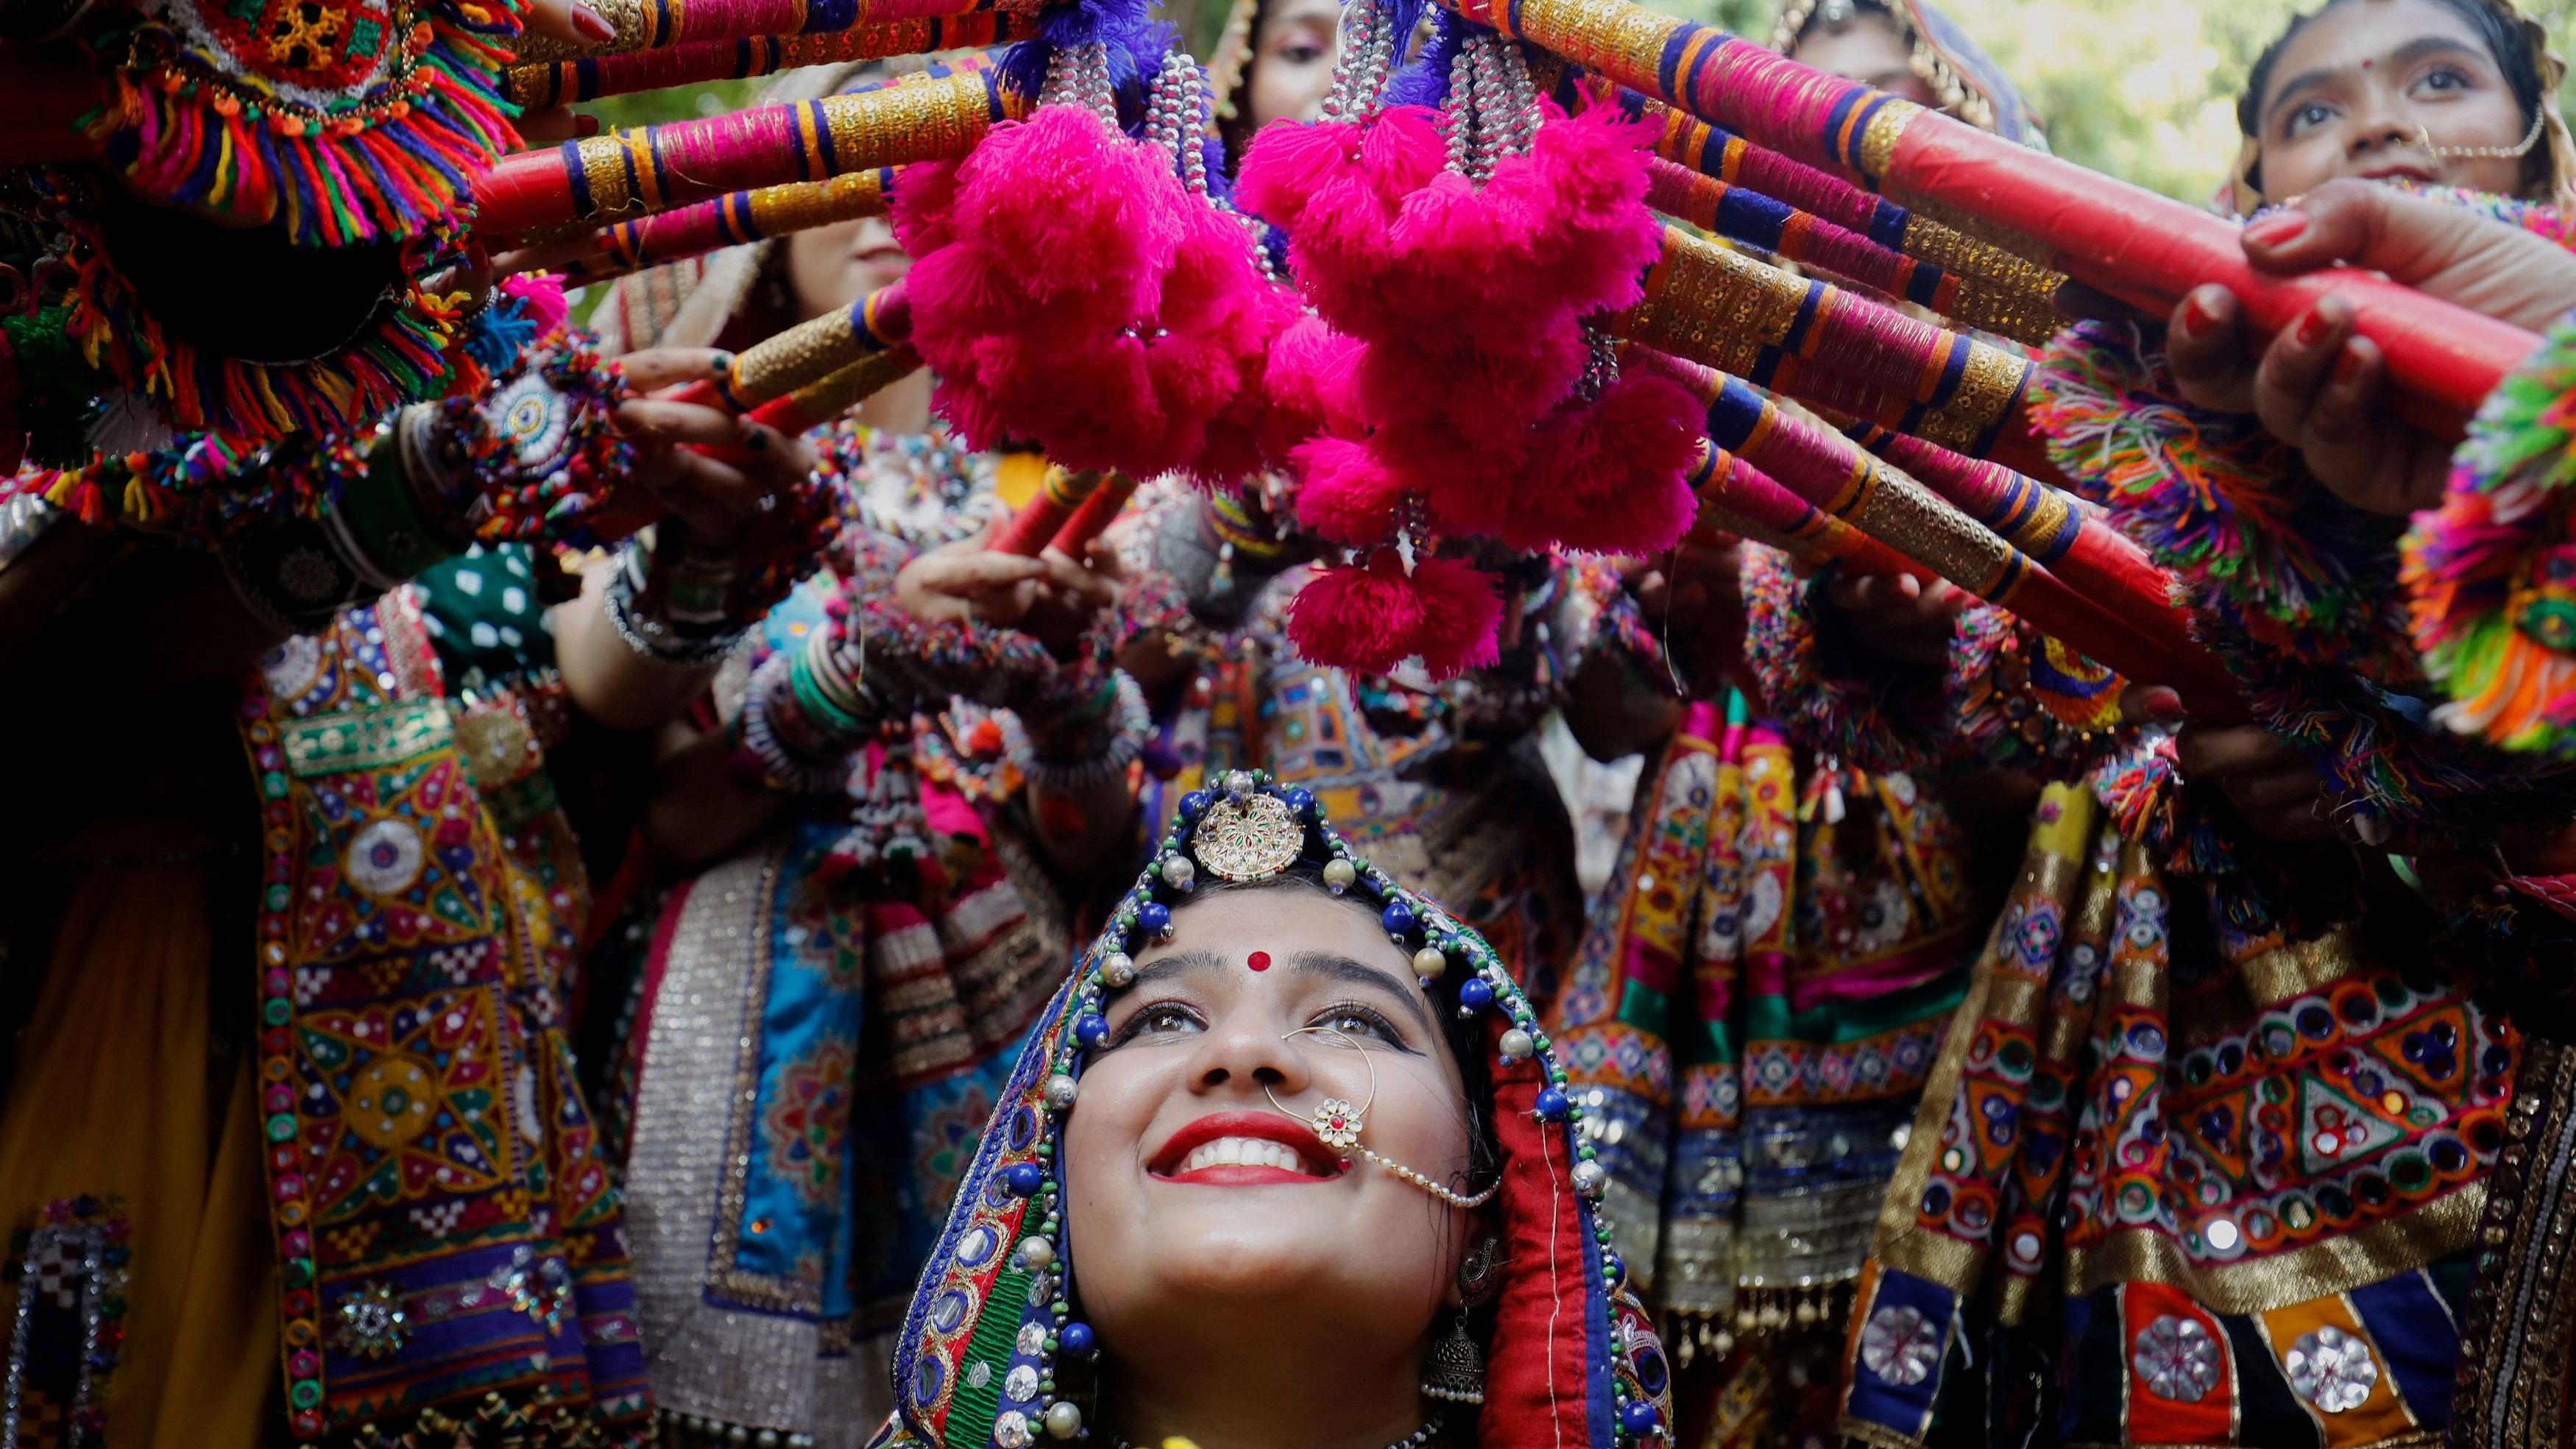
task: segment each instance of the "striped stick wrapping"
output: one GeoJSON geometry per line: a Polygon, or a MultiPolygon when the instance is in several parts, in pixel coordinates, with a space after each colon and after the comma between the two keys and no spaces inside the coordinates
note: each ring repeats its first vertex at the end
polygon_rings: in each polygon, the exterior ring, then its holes
{"type": "Polygon", "coordinates": [[[2025,357],[1965,334],[1947,331],[1819,279],[1803,278],[1668,226],[1662,256],[1648,271],[1643,302],[1609,321],[1610,331],[1811,403],[1849,412],[1965,454],[2006,459],[2016,470],[2052,481],[2059,477],[2021,411],[2031,362],[2025,357]]]}
{"type": "MultiPolygon", "coordinates": [[[[1902,285],[1879,288],[1942,312],[1961,322],[2025,341],[2044,340],[2061,322],[2053,302],[2064,275],[2004,248],[1969,236],[1871,194],[1842,179],[1769,150],[1632,91],[1620,91],[1619,104],[1661,124],[1654,147],[1657,157],[1726,189],[1720,195],[1749,193],[1770,203],[1759,211],[1741,200],[1745,226],[1767,224],[1760,212],[1774,209],[1806,212],[1819,224],[1837,226],[1875,246],[1913,261],[1921,271],[1902,274],[1902,285]],[[1947,283],[1948,299],[1936,302],[1925,295],[1947,283]]],[[[1733,238],[1772,250],[1759,237],[1688,218],[1733,238]]],[[[1853,279],[1880,286],[1864,275],[1853,279]]]]}
{"type": "MultiPolygon", "coordinates": [[[[795,437],[834,420],[921,365],[921,358],[908,342],[830,373],[821,379],[764,403],[747,414],[749,420],[795,437]]],[[[699,452],[739,465],[749,463],[750,455],[737,445],[697,445],[699,452]]],[[[675,395],[677,400],[703,402],[706,398],[692,390],[675,395]]]]}
{"type": "Polygon", "coordinates": [[[2015,234],[2046,247],[2050,265],[2124,301],[2161,311],[2204,282],[2225,284],[2240,297],[2253,327],[2277,334],[2329,293],[2345,297],[2356,309],[2359,331],[2383,349],[2391,378],[2411,395],[2413,421],[2454,430],[2538,342],[2533,334],[2357,269],[2335,268],[2288,278],[2257,273],[2245,259],[2234,222],[2011,142],[1853,81],[1826,75],[1712,27],[1658,13],[1626,0],[1441,0],[1455,10],[1795,159],[1838,173],[1934,219],[1984,237],[2015,234]]]}
{"type": "Polygon", "coordinates": [[[1000,71],[989,68],[913,80],[885,88],[611,133],[505,158],[476,184],[477,233],[487,238],[512,237],[577,224],[591,226],[668,210],[732,192],[966,154],[998,122],[1025,113],[1029,100],[1003,84],[1000,71]]]}
{"type": "Polygon", "coordinates": [[[534,33],[522,36],[515,56],[521,64],[545,63],[760,37],[831,34],[922,19],[946,19],[999,9],[1032,18],[1042,6],[1023,0],[999,6],[992,0],[584,0],[612,27],[612,37],[596,43],[567,43],[534,33]]]}
{"type": "Polygon", "coordinates": [[[1049,468],[1037,492],[987,546],[990,551],[1036,558],[1085,502],[1100,489],[1106,474],[1100,470],[1071,471],[1056,465],[1049,468]]]}
{"type": "Polygon", "coordinates": [[[665,48],[515,64],[506,74],[507,97],[523,107],[543,107],[717,81],[761,77],[786,69],[1016,42],[1034,33],[1033,18],[993,10],[955,17],[917,18],[810,34],[764,35],[701,41],[665,48]]]}
{"type": "Polygon", "coordinates": [[[1081,561],[1091,542],[1099,537],[1122,511],[1138,489],[1138,482],[1123,471],[1112,471],[1083,501],[1047,546],[1081,561]]]}
{"type": "Polygon", "coordinates": [[[1699,505],[1691,536],[1699,542],[1716,542],[1715,534],[1728,533],[1765,543],[1814,565],[1840,564],[1858,574],[1910,575],[1928,584],[1939,576],[1848,523],[1814,507],[1755,466],[1704,438],[1699,455],[1686,479],[1699,505]]]}
{"type": "Polygon", "coordinates": [[[2225,689],[2209,702],[2220,705],[2234,696],[2223,672],[2203,657],[2177,660],[2114,611],[2119,602],[2089,598],[1917,482],[1880,462],[1843,438],[1781,412],[1771,400],[1739,379],[1673,359],[1635,353],[1641,362],[1659,367],[1694,392],[1706,406],[1707,436],[1720,447],[1764,469],[1803,500],[1869,534],[1975,596],[2009,610],[2131,680],[2172,683],[2190,699],[2207,698],[2213,686],[2225,689]]]}
{"type": "Polygon", "coordinates": [[[910,305],[900,280],[871,293],[847,307],[795,325],[738,354],[724,377],[691,384],[671,395],[674,400],[757,417],[762,406],[877,355],[908,347],[911,325],[910,305]]]}
{"type": "Polygon", "coordinates": [[[636,221],[605,227],[590,235],[584,250],[556,265],[568,286],[589,285],[616,279],[648,267],[808,229],[886,213],[897,168],[880,168],[842,174],[824,181],[793,183],[738,192],[636,221]]]}

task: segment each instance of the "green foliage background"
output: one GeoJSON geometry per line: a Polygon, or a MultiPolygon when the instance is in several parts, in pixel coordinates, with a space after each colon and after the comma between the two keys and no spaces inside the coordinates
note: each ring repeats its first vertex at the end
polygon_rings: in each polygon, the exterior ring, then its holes
{"type": "MultiPolygon", "coordinates": [[[[2316,7],[2315,0],[1943,0],[1938,2],[1992,54],[2043,118],[2054,150],[2081,163],[2187,201],[2205,202],[2224,178],[2237,148],[2232,106],[2250,63],[2293,14],[2316,7]]],[[[762,83],[753,80],[621,98],[585,106],[613,127],[717,112],[751,102],[762,83]]],[[[1777,0],[1648,0],[1653,6],[1766,41],[1777,0]]],[[[1181,23],[1194,49],[1203,55],[1224,15],[1225,0],[1163,0],[1185,12],[1181,23]]],[[[2576,54],[2576,0],[2545,0],[2527,7],[2543,17],[2563,53],[2576,54]]],[[[2560,99],[2576,100],[2574,85],[2560,99]]]]}

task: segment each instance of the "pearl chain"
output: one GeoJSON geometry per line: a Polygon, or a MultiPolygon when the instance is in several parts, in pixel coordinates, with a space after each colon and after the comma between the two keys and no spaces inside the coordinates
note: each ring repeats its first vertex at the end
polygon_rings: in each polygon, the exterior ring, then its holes
{"type": "Polygon", "coordinates": [[[1416,1171],[1366,1147],[1360,1147],[1360,1154],[1371,1163],[1453,1206],[1470,1209],[1482,1206],[1493,1198],[1499,1187],[1499,1180],[1479,1194],[1462,1195],[1416,1171]]]}

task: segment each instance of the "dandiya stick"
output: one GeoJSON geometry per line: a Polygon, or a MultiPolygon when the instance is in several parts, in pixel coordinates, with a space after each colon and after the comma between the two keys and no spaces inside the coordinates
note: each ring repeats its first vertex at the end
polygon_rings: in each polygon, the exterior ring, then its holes
{"type": "Polygon", "coordinates": [[[831,34],[919,19],[959,17],[1003,8],[1022,16],[1033,16],[1040,6],[1027,3],[994,4],[994,0],[584,0],[613,29],[612,37],[595,43],[569,43],[533,33],[521,36],[515,54],[522,65],[759,37],[831,34]]]}
{"type": "Polygon", "coordinates": [[[2358,331],[2382,348],[2392,380],[2430,406],[2416,422],[2455,428],[2536,344],[2535,335],[2357,269],[2335,268],[2288,278],[2256,273],[2243,255],[2238,227],[2226,220],[2057,158],[2038,154],[1907,101],[1808,68],[1711,27],[1653,12],[1626,0],[1441,0],[1452,9],[1800,160],[1835,171],[1939,219],[1971,218],[2019,233],[2048,248],[2052,264],[2100,291],[2160,311],[2200,284],[2219,282],[2238,294],[2253,327],[2277,333],[2327,294],[2341,294],[2354,305],[2358,331]]]}
{"type": "Polygon", "coordinates": [[[1767,471],[1798,496],[1931,568],[1949,582],[2011,612],[2132,680],[2172,683],[2195,702],[2208,696],[2212,683],[2132,629],[2108,606],[2085,596],[1921,485],[1842,439],[1780,412],[1776,405],[1738,379],[1685,366],[1665,369],[1704,400],[1709,439],[1767,471]]]}
{"type": "Polygon", "coordinates": [[[792,183],[734,193],[639,220],[603,228],[555,253],[542,248],[536,264],[553,266],[571,287],[608,281],[657,264],[691,258],[728,247],[886,213],[898,167],[840,174],[825,181],[792,183]]]}
{"type": "Polygon", "coordinates": [[[1100,489],[1107,474],[1101,470],[1073,471],[1050,465],[1037,492],[986,546],[991,551],[1025,557],[1037,557],[1087,500],[1100,489]]]}
{"type": "Polygon", "coordinates": [[[1138,489],[1138,482],[1122,470],[1113,470],[1080,504],[1047,546],[1078,561],[1083,559],[1090,543],[1099,537],[1122,511],[1138,489]]]}
{"type": "Polygon", "coordinates": [[[1979,339],[1933,326],[1820,279],[1803,278],[1667,226],[1662,255],[1646,275],[1643,302],[1607,322],[1608,330],[1808,402],[1855,414],[1972,456],[2002,458],[2020,472],[2052,480],[2060,477],[2022,413],[2021,402],[2031,368],[2030,359],[1979,339]]]}
{"type": "Polygon", "coordinates": [[[505,76],[505,94],[513,103],[527,107],[543,107],[710,82],[766,76],[785,69],[1011,43],[1036,33],[1033,16],[986,11],[954,17],[931,17],[862,25],[841,31],[704,40],[671,47],[512,65],[505,76]]]}
{"type": "Polygon", "coordinates": [[[2172,603],[2172,580],[2137,545],[2100,517],[2089,517],[2059,491],[1990,461],[1971,459],[1869,422],[1828,414],[1824,417],[1849,439],[1913,477],[2079,589],[2123,601],[2122,616],[2178,660],[2201,652],[2191,636],[2186,612],[2172,603]]]}
{"type": "Polygon", "coordinates": [[[997,69],[981,69],[783,106],[756,108],[700,120],[649,126],[568,142],[553,150],[508,156],[475,183],[476,231],[487,239],[576,224],[595,224],[659,212],[731,192],[965,154],[999,121],[1024,114],[1030,99],[1005,86],[997,69]]]}
{"type": "MultiPolygon", "coordinates": [[[[909,342],[841,369],[760,406],[747,417],[794,437],[836,419],[888,385],[917,369],[922,361],[909,342]]],[[[739,465],[749,462],[748,452],[736,445],[697,445],[702,453],[739,465]]],[[[678,400],[701,400],[682,393],[678,400]]]]}
{"type": "Polygon", "coordinates": [[[1699,455],[1685,478],[1699,504],[1692,531],[1695,539],[1709,543],[1713,532],[1722,531],[1768,544],[1816,566],[1839,564],[1856,573],[1911,576],[1927,584],[1938,578],[1933,572],[1848,523],[1814,507],[1755,466],[1704,438],[1699,455]]]}
{"type": "Polygon", "coordinates": [[[691,384],[671,395],[671,399],[758,417],[760,407],[874,356],[907,345],[912,321],[903,282],[899,280],[866,295],[849,306],[793,326],[738,354],[724,377],[691,384]]]}
{"type": "Polygon", "coordinates": [[[1884,247],[1855,232],[1775,199],[1656,157],[1649,162],[1648,206],[1692,225],[1871,289],[1877,293],[1916,303],[1957,321],[2035,345],[2047,342],[2060,324],[2051,307],[2024,305],[1998,296],[1982,280],[1963,278],[1884,247]]]}
{"type": "MultiPolygon", "coordinates": [[[[1855,278],[1973,325],[2026,341],[2044,337],[2063,323],[2053,301],[2064,276],[2025,258],[1912,213],[1832,175],[1762,148],[1632,91],[1620,91],[1621,104],[1662,123],[1654,149],[1658,159],[1701,176],[1733,192],[1768,198],[1773,205],[1803,212],[1917,264],[1921,271],[1904,275],[1900,286],[1885,286],[1864,275],[1855,278]],[[1954,298],[1926,297],[1946,281],[1954,298]]],[[[1757,245],[1764,244],[1719,225],[1709,228],[1757,245]]]]}

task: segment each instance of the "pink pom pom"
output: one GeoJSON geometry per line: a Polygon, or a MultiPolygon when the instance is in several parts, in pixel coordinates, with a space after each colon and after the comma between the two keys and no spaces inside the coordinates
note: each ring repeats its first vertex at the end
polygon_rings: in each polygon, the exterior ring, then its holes
{"type": "Polygon", "coordinates": [[[1564,409],[1537,429],[1523,481],[1509,507],[1487,532],[1515,548],[1561,547],[1602,553],[1651,554],[1675,546],[1691,526],[1697,506],[1685,477],[1698,455],[1702,416],[1689,392],[1662,374],[1630,369],[1590,403],[1564,409]]]}
{"type": "Polygon", "coordinates": [[[1270,403],[1265,425],[1265,447],[1273,457],[1283,458],[1302,440],[1325,432],[1352,433],[1361,425],[1353,381],[1365,345],[1333,330],[1321,317],[1300,314],[1277,335],[1267,354],[1264,384],[1270,403]]]}
{"type": "Polygon", "coordinates": [[[1498,630],[1502,605],[1493,578],[1463,562],[1437,557],[1417,558],[1411,582],[1422,616],[1413,649],[1432,678],[1444,679],[1495,663],[1499,656],[1498,630]]]}
{"type": "Polygon", "coordinates": [[[1157,269],[1181,241],[1177,202],[1185,195],[1167,166],[1081,106],[1046,106],[1024,121],[997,127],[960,166],[955,207],[957,233],[963,241],[1012,260],[1030,296],[1043,303],[1062,300],[1094,305],[1123,323],[1149,311],[1157,269]]]}
{"type": "Polygon", "coordinates": [[[1289,635],[1298,654],[1310,663],[1371,674],[1385,674],[1413,653],[1423,622],[1422,605],[1394,550],[1379,548],[1365,567],[1347,565],[1318,568],[1301,588],[1289,608],[1289,635]]]}
{"type": "Polygon", "coordinates": [[[1247,211],[1292,232],[1300,225],[1309,201],[1332,181],[1357,177],[1360,146],[1360,128],[1346,123],[1304,123],[1283,119],[1266,124],[1247,149],[1239,169],[1236,198],[1247,211]]]}
{"type": "Polygon", "coordinates": [[[902,168],[890,201],[889,217],[900,245],[908,255],[918,260],[955,240],[954,213],[959,164],[957,160],[921,161],[902,168]]]}
{"type": "Polygon", "coordinates": [[[1660,253],[1662,226],[1645,205],[1654,127],[1603,106],[1570,118],[1550,108],[1528,156],[1499,165],[1490,191],[1519,202],[1541,221],[1531,232],[1531,255],[1550,288],[1580,313],[1626,308],[1640,301],[1642,273],[1660,253]]]}
{"type": "Polygon", "coordinates": [[[499,283],[503,294],[519,301],[523,315],[531,324],[540,338],[558,335],[565,329],[569,314],[569,307],[561,277],[550,273],[514,274],[499,283]]]}
{"type": "Polygon", "coordinates": [[[1296,449],[1290,458],[1301,478],[1296,500],[1297,517],[1306,530],[1330,542],[1356,547],[1383,542],[1393,534],[1405,481],[1387,469],[1366,443],[1336,438],[1319,438],[1296,449]]]}

